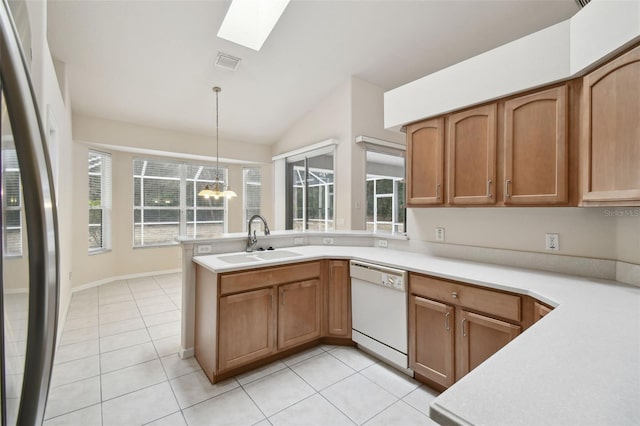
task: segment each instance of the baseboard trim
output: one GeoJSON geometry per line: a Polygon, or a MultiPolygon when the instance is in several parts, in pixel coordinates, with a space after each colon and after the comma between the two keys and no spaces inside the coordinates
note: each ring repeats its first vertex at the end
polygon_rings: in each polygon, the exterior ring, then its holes
{"type": "Polygon", "coordinates": [[[174,273],[178,273],[182,271],[180,268],[174,269],[148,272],[115,276],[77,286],[71,289],[72,293],[96,287],[116,281],[123,280],[139,278],[147,277],[151,276],[171,274],[174,273]]]}
{"type": "Polygon", "coordinates": [[[194,348],[188,348],[186,349],[181,347],[179,353],[180,358],[183,359],[194,357],[194,348]]]}

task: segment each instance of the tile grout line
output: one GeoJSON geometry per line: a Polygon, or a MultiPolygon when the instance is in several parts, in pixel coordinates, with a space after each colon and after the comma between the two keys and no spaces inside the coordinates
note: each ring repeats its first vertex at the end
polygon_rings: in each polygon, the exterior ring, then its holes
{"type": "MultiPolygon", "coordinates": [[[[184,419],[183,413],[170,381],[165,367],[155,344],[154,344],[146,322],[144,319],[144,316],[140,310],[140,306],[138,305],[137,300],[131,289],[131,284],[130,286],[129,280],[126,280],[127,285],[132,293],[133,298],[134,296],[135,303],[143,322],[145,325],[145,329],[150,338],[150,342],[152,345],[156,354],[157,358],[164,373],[165,377],[165,381],[169,387],[171,391],[179,411],[184,419]]],[[[146,423],[150,423],[159,420],[159,418],[157,418],[146,423]]],[[[161,382],[150,386],[155,386],[159,384],[165,382],[161,382]]],[[[154,282],[156,282],[154,277],[152,277],[154,282]]],[[[172,413],[164,417],[166,417],[175,413],[172,413]]],[[[133,392],[141,390],[139,389],[133,392]]],[[[186,418],[185,421],[186,424],[186,418]]]]}

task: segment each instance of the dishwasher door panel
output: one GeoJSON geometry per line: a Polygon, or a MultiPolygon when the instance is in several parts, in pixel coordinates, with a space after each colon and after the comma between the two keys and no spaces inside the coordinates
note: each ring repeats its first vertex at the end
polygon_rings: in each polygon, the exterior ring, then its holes
{"type": "Polygon", "coordinates": [[[357,331],[399,351],[405,354],[407,353],[407,293],[393,290],[352,277],[351,281],[352,295],[352,328],[357,331]]]}

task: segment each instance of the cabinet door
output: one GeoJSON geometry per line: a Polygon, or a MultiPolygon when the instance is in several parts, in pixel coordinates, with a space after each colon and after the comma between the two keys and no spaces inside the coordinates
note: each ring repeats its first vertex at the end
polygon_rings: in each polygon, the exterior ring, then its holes
{"type": "Polygon", "coordinates": [[[219,371],[240,366],[274,353],[275,349],[275,343],[274,288],[267,288],[228,296],[220,297],[219,302],[220,306],[219,329],[219,371]]]}
{"type": "Polygon", "coordinates": [[[444,181],[443,177],[444,165],[444,118],[436,118],[412,125],[407,128],[407,167],[406,171],[407,181],[407,205],[437,205],[443,203],[444,181]]]}
{"type": "Polygon", "coordinates": [[[549,307],[536,301],[535,303],[534,301],[534,322],[536,322],[543,318],[545,316],[553,310],[549,307]]]}
{"type": "Polygon", "coordinates": [[[319,338],[321,334],[321,287],[319,278],[295,283],[279,286],[278,324],[278,349],[280,350],[288,348],[319,338]]]}
{"type": "Polygon", "coordinates": [[[329,279],[327,291],[328,295],[327,317],[328,329],[328,334],[332,336],[350,338],[351,334],[350,289],[349,262],[344,260],[331,260],[329,263],[329,279]]]}
{"type": "Polygon", "coordinates": [[[521,331],[521,327],[485,316],[461,310],[461,318],[459,335],[461,340],[460,350],[458,354],[458,359],[459,363],[458,367],[456,380],[458,380],[483,362],[517,336],[521,331]]]}
{"type": "Polygon", "coordinates": [[[616,205],[640,205],[640,46],[603,66],[585,77],[583,87],[583,123],[581,147],[582,175],[582,198],[585,204],[605,204],[616,201],[616,205]]]}
{"type": "Polygon", "coordinates": [[[454,383],[454,307],[441,303],[411,295],[409,302],[409,359],[410,367],[417,373],[443,386],[448,387],[454,383]]]}
{"type": "Polygon", "coordinates": [[[529,95],[505,101],[504,184],[504,204],[537,205],[567,204],[568,199],[567,86],[565,85],[529,95]]]}
{"type": "Polygon", "coordinates": [[[492,104],[450,115],[448,122],[448,184],[448,202],[457,205],[486,205],[495,203],[496,162],[497,128],[497,104],[492,104]]]}

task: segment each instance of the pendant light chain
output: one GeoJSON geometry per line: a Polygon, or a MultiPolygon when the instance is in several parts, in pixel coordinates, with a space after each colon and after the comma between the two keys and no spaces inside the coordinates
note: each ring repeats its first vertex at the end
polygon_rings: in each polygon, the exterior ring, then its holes
{"type": "Polygon", "coordinates": [[[219,101],[218,94],[221,90],[221,88],[217,86],[212,88],[216,95],[216,101],[215,105],[216,111],[216,161],[215,180],[212,185],[206,184],[204,188],[197,194],[207,199],[212,197],[216,200],[222,197],[228,199],[236,197],[237,195],[234,191],[230,189],[229,185],[221,181],[220,177],[219,156],[219,101]]]}
{"type": "Polygon", "coordinates": [[[219,169],[219,112],[218,99],[218,95],[221,90],[221,87],[214,87],[213,90],[216,95],[216,181],[220,182],[219,169]]]}

